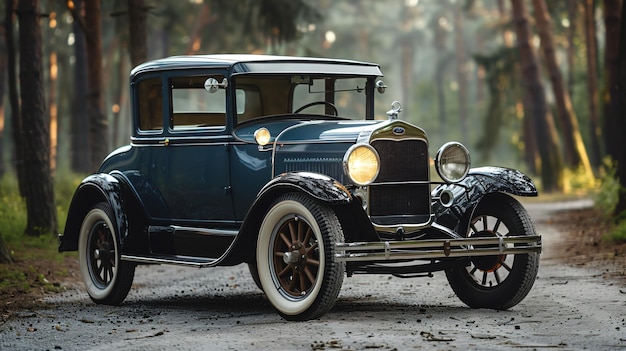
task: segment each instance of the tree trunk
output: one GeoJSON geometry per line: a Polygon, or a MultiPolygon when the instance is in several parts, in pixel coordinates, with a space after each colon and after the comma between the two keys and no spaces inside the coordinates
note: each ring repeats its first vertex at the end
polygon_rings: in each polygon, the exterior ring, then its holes
{"type": "Polygon", "coordinates": [[[563,78],[558,64],[556,59],[554,43],[552,35],[552,30],[551,19],[544,0],[533,0],[536,22],[549,75],[556,104],[557,115],[561,126],[561,134],[564,145],[564,149],[565,161],[567,165],[573,168],[583,167],[585,173],[589,179],[593,179],[593,174],[582,137],[578,125],[578,121],[571,103],[570,95],[565,88],[563,78]]]}
{"type": "Polygon", "coordinates": [[[541,158],[541,177],[543,188],[546,192],[559,191],[562,185],[562,167],[556,130],[551,116],[548,111],[544,88],[540,78],[538,62],[532,48],[530,41],[531,35],[524,0],[512,0],[512,16],[520,52],[521,74],[524,85],[524,100],[525,118],[532,118],[539,154],[541,158]]]}
{"type": "Polygon", "coordinates": [[[606,153],[614,160],[618,159],[620,150],[624,148],[620,142],[623,136],[619,132],[620,105],[618,96],[620,87],[619,72],[620,26],[620,19],[622,0],[603,0],[604,7],[605,37],[606,42],[605,49],[605,92],[603,101],[604,121],[604,127],[603,131],[606,153]]]}
{"type": "Polygon", "coordinates": [[[12,261],[9,250],[8,249],[2,237],[2,235],[0,235],[0,264],[7,263],[11,263],[12,261]]]}
{"type": "Polygon", "coordinates": [[[599,141],[601,135],[598,112],[598,100],[597,55],[597,45],[595,33],[596,29],[594,15],[594,0],[584,0],[585,10],[585,35],[587,47],[587,78],[588,98],[590,122],[590,156],[591,162],[594,168],[599,167],[601,155],[599,141]]]}
{"type": "Polygon", "coordinates": [[[197,17],[191,31],[190,39],[189,43],[185,52],[187,54],[192,54],[196,53],[200,50],[202,41],[202,31],[205,26],[210,23],[211,7],[209,3],[204,3],[201,7],[197,17]]]}
{"type": "Polygon", "coordinates": [[[72,170],[79,173],[89,173],[93,172],[91,165],[91,151],[89,133],[90,127],[90,123],[87,105],[88,92],[87,73],[86,42],[85,33],[79,21],[84,5],[83,0],[74,0],[75,11],[77,18],[73,21],[72,28],[74,35],[74,53],[75,61],[73,73],[74,94],[72,98],[72,115],[70,123],[71,145],[70,149],[71,167],[72,170]]]}
{"type": "Polygon", "coordinates": [[[143,0],[128,0],[129,28],[129,51],[131,62],[131,66],[134,67],[146,61],[147,57],[147,10],[143,0]]]}
{"type": "Polygon", "coordinates": [[[567,8],[568,18],[569,22],[569,26],[567,30],[568,45],[567,50],[567,67],[568,65],[567,84],[568,90],[570,97],[573,95],[574,84],[575,70],[575,62],[576,50],[575,41],[577,25],[578,4],[578,0],[564,0],[566,4],[567,8]]]}
{"type": "Polygon", "coordinates": [[[57,110],[58,112],[57,99],[57,82],[58,72],[57,57],[54,42],[50,49],[49,58],[49,75],[48,88],[49,114],[50,146],[50,170],[53,177],[56,173],[57,165],[58,134],[58,117],[57,110]]]}
{"type": "Polygon", "coordinates": [[[456,58],[456,68],[458,87],[458,111],[462,137],[462,141],[465,145],[469,145],[468,119],[467,102],[467,80],[466,65],[467,61],[464,43],[463,33],[464,27],[463,29],[462,3],[453,4],[454,20],[454,27],[456,58]]]}
{"type": "Polygon", "coordinates": [[[405,32],[400,40],[401,43],[399,52],[402,71],[407,73],[401,75],[402,97],[404,116],[411,116],[411,108],[413,107],[411,103],[412,97],[412,91],[411,87],[413,82],[412,77],[414,57],[415,51],[413,46],[414,40],[409,33],[405,32]]]}
{"type": "Polygon", "coordinates": [[[440,25],[437,19],[441,17],[441,12],[435,18],[432,24],[434,29],[433,42],[435,50],[435,56],[437,60],[434,79],[438,105],[439,136],[445,139],[445,133],[448,127],[447,124],[447,116],[445,108],[446,107],[444,85],[444,76],[446,69],[448,59],[447,54],[445,51],[446,32],[440,25]]]}
{"type": "Polygon", "coordinates": [[[100,1],[85,1],[85,14],[84,21],[87,28],[87,36],[86,40],[87,52],[87,67],[89,88],[88,105],[88,110],[90,126],[89,132],[91,143],[91,158],[90,167],[92,172],[98,169],[100,164],[109,151],[108,121],[104,113],[103,96],[102,59],[103,55],[102,48],[101,7],[100,1]]]}
{"type": "Polygon", "coordinates": [[[18,180],[23,186],[27,212],[27,226],[24,234],[35,236],[43,234],[56,233],[57,223],[53,184],[49,169],[50,139],[45,105],[42,56],[42,36],[39,21],[40,16],[38,0],[21,0],[18,7],[20,56],[20,92],[22,104],[23,134],[24,138],[21,142],[24,146],[24,155],[25,177],[18,180]]]}
{"type": "MultiPolygon", "coordinates": [[[[6,55],[0,54],[0,179],[3,177],[6,171],[5,166],[4,150],[5,122],[5,115],[4,98],[6,75],[7,64],[7,60],[6,55]]],[[[0,25],[0,52],[6,52],[5,37],[5,27],[0,25]]]]}
{"type": "MultiPolygon", "coordinates": [[[[412,111],[415,110],[412,103],[414,78],[413,75],[416,50],[415,49],[417,40],[415,34],[412,29],[412,24],[415,19],[415,15],[410,8],[403,6],[400,16],[401,26],[401,31],[398,39],[399,57],[402,72],[406,72],[401,75],[401,101],[403,105],[403,115],[408,116],[413,115],[412,111]]],[[[369,33],[363,31],[359,37],[359,46],[363,55],[367,55],[369,47],[369,33]]],[[[359,13],[366,14],[367,9],[364,3],[360,2],[359,13]]]]}
{"type": "MultiPolygon", "coordinates": [[[[14,9],[13,4],[13,0],[7,0],[5,11],[5,36],[6,40],[8,88],[10,108],[10,116],[12,131],[14,150],[14,163],[18,179],[23,179],[25,175],[23,149],[24,149],[22,133],[22,120],[19,100],[17,79],[16,66],[16,56],[14,39],[13,34],[13,15],[14,9]]],[[[25,196],[24,182],[18,182],[19,191],[21,196],[25,196]]]]}
{"type": "Polygon", "coordinates": [[[620,182],[621,188],[618,194],[618,202],[615,209],[615,215],[622,215],[626,210],[626,149],[618,138],[623,138],[626,133],[626,121],[622,112],[626,107],[626,40],[622,39],[626,37],[626,19],[626,6],[622,5],[619,32],[619,36],[622,40],[619,40],[619,46],[617,60],[615,67],[617,71],[615,75],[617,81],[611,85],[610,94],[610,117],[608,117],[618,139],[611,139],[614,143],[611,147],[613,150],[617,164],[617,171],[616,175],[620,182]]]}

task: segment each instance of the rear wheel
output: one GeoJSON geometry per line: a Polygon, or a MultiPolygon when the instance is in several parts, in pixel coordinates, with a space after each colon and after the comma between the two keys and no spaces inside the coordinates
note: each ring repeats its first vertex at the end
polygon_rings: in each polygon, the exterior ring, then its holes
{"type": "Polygon", "coordinates": [[[90,210],[84,218],[79,232],[79,259],[81,276],[90,297],[95,303],[111,305],[119,305],[126,297],[131,287],[134,276],[135,265],[128,262],[120,261],[120,248],[112,208],[107,203],[98,203],[90,210]]]}
{"type": "Polygon", "coordinates": [[[342,285],[345,264],[335,259],[335,243],[344,239],[340,224],[334,212],[329,208],[319,204],[303,194],[291,193],[282,196],[274,202],[266,214],[260,229],[256,251],[258,275],[261,287],[270,302],[280,315],[287,320],[307,320],[316,318],[324,314],[334,305],[342,285]]]}
{"type": "MultiPolygon", "coordinates": [[[[530,253],[526,254],[484,256],[471,258],[468,265],[453,268],[446,271],[446,275],[450,285],[455,293],[464,303],[473,308],[489,308],[501,310],[515,306],[528,294],[533,285],[537,275],[539,262],[539,253],[530,253]]],[[[467,237],[499,237],[529,235],[535,235],[534,226],[527,212],[518,201],[505,194],[492,194],[484,198],[479,204],[474,213],[468,230],[467,237]]]]}

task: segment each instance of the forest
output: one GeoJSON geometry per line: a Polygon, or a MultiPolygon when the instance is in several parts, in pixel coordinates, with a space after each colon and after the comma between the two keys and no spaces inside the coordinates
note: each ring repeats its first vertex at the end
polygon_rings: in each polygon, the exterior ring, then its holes
{"type": "Polygon", "coordinates": [[[382,119],[394,99],[403,103],[402,118],[427,130],[433,149],[448,140],[458,140],[469,147],[474,165],[498,165],[520,169],[533,177],[542,193],[584,193],[605,187],[615,219],[626,210],[626,196],[621,190],[626,182],[626,151],[621,141],[625,122],[620,113],[626,100],[621,86],[626,83],[626,44],[619,40],[626,37],[622,0],[239,0],[111,0],[5,0],[0,5],[0,172],[3,207],[0,217],[11,218],[10,207],[26,213],[23,225],[0,226],[0,251],[10,260],[1,238],[14,230],[35,237],[62,231],[65,207],[82,176],[95,172],[102,159],[112,150],[129,142],[130,122],[128,76],[133,67],[148,60],[175,55],[227,53],[246,53],[343,58],[380,63],[389,90],[377,103],[377,115],[382,119]],[[14,202],[7,189],[14,189],[23,206],[4,206],[14,202]]]}

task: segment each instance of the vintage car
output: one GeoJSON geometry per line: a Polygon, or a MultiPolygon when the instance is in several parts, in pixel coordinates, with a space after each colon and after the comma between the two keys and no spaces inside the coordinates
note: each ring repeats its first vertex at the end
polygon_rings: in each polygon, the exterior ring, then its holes
{"type": "Polygon", "coordinates": [[[431,159],[426,131],[400,119],[401,105],[395,101],[387,116],[375,116],[375,96],[386,91],[378,64],[348,60],[257,55],[201,55],[172,57],[147,62],[133,69],[130,76],[132,127],[130,144],[111,152],[96,173],[84,179],[74,194],[64,231],[60,236],[59,251],[78,251],[81,275],[90,298],[98,304],[118,305],[127,297],[138,264],[175,264],[198,268],[247,264],[252,277],[277,312],[286,320],[306,320],[320,317],[334,305],[345,277],[355,274],[389,274],[400,277],[432,276],[432,272],[444,271],[454,293],[471,308],[509,309],[525,298],[535,281],[542,243],[529,216],[514,196],[537,196],[537,189],[529,177],[513,169],[486,167],[471,169],[468,149],[457,141],[444,144],[431,159]]]}

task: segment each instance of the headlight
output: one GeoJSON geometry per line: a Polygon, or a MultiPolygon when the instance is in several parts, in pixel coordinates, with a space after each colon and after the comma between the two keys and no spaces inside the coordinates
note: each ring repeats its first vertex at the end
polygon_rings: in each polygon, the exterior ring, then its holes
{"type": "Polygon", "coordinates": [[[258,145],[263,146],[267,145],[270,141],[271,139],[271,135],[268,129],[264,127],[257,129],[254,133],[254,138],[258,145]]]}
{"type": "Polygon", "coordinates": [[[343,163],[345,172],[356,185],[368,185],[376,179],[380,168],[380,160],[378,154],[374,148],[367,144],[357,144],[359,145],[354,145],[348,149],[344,156],[343,163]]]}
{"type": "Polygon", "coordinates": [[[450,142],[443,145],[438,151],[435,158],[435,166],[439,175],[444,181],[453,183],[458,182],[465,178],[470,168],[470,156],[468,150],[461,144],[457,142],[450,142]]]}

